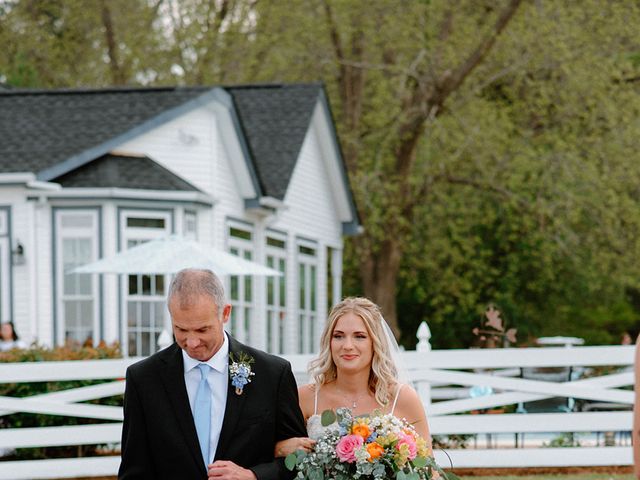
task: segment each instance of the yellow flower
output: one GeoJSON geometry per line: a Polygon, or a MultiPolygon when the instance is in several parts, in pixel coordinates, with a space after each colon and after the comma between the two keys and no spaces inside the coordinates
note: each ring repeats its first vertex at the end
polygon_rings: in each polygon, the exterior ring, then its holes
{"type": "Polygon", "coordinates": [[[432,449],[429,443],[423,438],[419,436],[416,440],[416,441],[418,456],[423,457],[431,457],[432,455],[432,449]]]}

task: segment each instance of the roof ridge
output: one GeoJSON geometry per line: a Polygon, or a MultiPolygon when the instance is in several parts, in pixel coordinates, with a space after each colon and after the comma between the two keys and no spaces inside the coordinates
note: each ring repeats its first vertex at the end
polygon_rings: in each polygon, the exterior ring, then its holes
{"type": "Polygon", "coordinates": [[[140,92],[185,91],[205,91],[216,87],[210,86],[155,86],[151,87],[137,86],[110,86],[106,87],[79,87],[51,89],[41,88],[20,88],[12,87],[7,90],[0,89],[0,94],[5,95],[29,95],[84,94],[127,93],[134,92],[140,92]]]}
{"type": "Polygon", "coordinates": [[[280,88],[301,87],[301,86],[310,87],[320,87],[325,84],[321,81],[315,81],[311,82],[304,82],[290,83],[274,82],[256,83],[250,84],[230,85],[226,85],[221,88],[228,90],[256,89],[280,88]]]}

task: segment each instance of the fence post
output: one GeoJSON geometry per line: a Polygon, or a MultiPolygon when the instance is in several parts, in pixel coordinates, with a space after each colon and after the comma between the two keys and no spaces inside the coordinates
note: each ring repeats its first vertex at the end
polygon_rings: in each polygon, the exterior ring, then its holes
{"type": "MultiPolygon", "coordinates": [[[[418,328],[417,333],[418,343],[415,350],[420,353],[429,353],[431,350],[430,337],[431,339],[431,333],[427,324],[424,320],[418,328]]],[[[431,405],[431,387],[429,382],[422,381],[417,384],[417,392],[422,401],[425,406],[431,405]]]]}

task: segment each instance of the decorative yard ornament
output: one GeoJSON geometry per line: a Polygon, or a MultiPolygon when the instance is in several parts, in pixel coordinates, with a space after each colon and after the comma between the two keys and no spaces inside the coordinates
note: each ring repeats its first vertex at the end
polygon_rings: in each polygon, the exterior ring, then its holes
{"type": "Polygon", "coordinates": [[[507,346],[517,341],[516,337],[517,329],[511,328],[505,331],[502,318],[500,317],[501,313],[493,304],[490,304],[484,313],[480,327],[475,327],[472,331],[474,335],[478,338],[479,346],[483,348],[494,348],[502,346],[507,346]]]}

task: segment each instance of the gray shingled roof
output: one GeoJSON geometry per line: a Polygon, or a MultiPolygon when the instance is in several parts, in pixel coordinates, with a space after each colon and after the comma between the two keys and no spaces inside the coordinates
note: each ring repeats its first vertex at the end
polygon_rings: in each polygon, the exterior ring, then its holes
{"type": "Polygon", "coordinates": [[[172,108],[180,105],[202,94],[206,90],[202,88],[166,88],[162,89],[63,90],[16,90],[0,91],[0,172],[39,172],[128,131],[146,121],[172,108]]]}
{"type": "MultiPolygon", "coordinates": [[[[86,158],[78,164],[91,160],[91,149],[128,132],[172,109],[178,108],[206,93],[212,91],[211,87],[172,88],[100,89],[96,90],[0,90],[0,172],[50,172],[52,168],[81,154],[86,158]]],[[[225,88],[232,98],[261,190],[259,194],[283,199],[309,125],[313,110],[320,97],[322,86],[318,84],[292,84],[288,85],[272,85],[234,86],[225,88]]]]}
{"type": "Polygon", "coordinates": [[[264,194],[279,199],[283,199],[310,124],[311,116],[318,101],[322,87],[318,84],[299,84],[295,85],[276,85],[229,87],[225,88],[232,96],[252,156],[256,162],[256,172],[264,194]]]}
{"type": "Polygon", "coordinates": [[[186,191],[201,191],[192,184],[177,176],[148,157],[137,157],[122,155],[107,154],[66,174],[51,180],[54,182],[59,183],[65,188],[123,188],[153,190],[186,191]]]}

